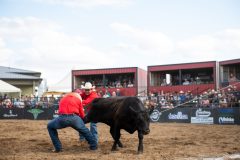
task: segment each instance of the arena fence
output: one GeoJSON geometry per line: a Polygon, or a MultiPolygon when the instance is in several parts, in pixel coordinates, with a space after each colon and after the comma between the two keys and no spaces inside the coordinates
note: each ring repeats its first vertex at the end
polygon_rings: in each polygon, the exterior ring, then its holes
{"type": "Polygon", "coordinates": [[[239,107],[227,108],[192,108],[186,107],[188,108],[183,107],[185,108],[180,108],[166,109],[158,108],[154,109],[151,115],[150,116],[151,121],[154,122],[167,122],[184,123],[205,124],[240,124],[240,109],[239,107]]]}
{"type": "MultiPolygon", "coordinates": [[[[206,124],[240,124],[240,108],[238,107],[226,108],[192,108],[188,107],[168,109],[158,108],[159,107],[155,108],[150,116],[151,122],[155,123],[158,122],[162,123],[166,122],[183,123],[206,124]]],[[[50,120],[58,116],[58,107],[59,106],[55,105],[53,107],[49,108],[0,108],[0,119],[20,119],[41,120],[50,120]]]]}

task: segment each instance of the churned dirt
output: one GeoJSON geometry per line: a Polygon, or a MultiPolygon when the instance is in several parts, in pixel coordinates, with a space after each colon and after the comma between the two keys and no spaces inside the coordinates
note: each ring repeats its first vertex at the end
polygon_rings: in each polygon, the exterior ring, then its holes
{"type": "Polygon", "coordinates": [[[198,125],[174,123],[151,123],[151,131],[149,135],[144,136],[144,153],[139,155],[137,153],[138,140],[137,136],[137,132],[130,134],[122,130],[122,137],[121,138],[124,148],[119,148],[118,151],[112,152],[111,149],[113,141],[107,125],[99,123],[98,125],[99,135],[99,149],[96,151],[89,151],[87,142],[78,142],[78,134],[73,128],[67,128],[59,130],[59,136],[63,145],[64,151],[60,153],[51,153],[52,145],[46,128],[48,121],[18,120],[0,120],[0,160],[16,159],[22,160],[26,159],[41,160],[59,160],[70,160],[79,159],[83,160],[96,159],[100,160],[125,159],[131,160],[138,159],[146,160],[163,159],[205,159],[203,158],[226,156],[226,155],[240,153],[240,125],[198,125]]]}

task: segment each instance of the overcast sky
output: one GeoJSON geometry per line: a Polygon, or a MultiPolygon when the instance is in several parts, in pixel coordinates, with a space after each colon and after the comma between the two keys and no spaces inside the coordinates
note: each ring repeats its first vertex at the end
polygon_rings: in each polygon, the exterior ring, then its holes
{"type": "Polygon", "coordinates": [[[0,0],[0,65],[42,72],[42,78],[46,78],[49,84],[55,84],[63,78],[73,69],[88,69],[128,67],[139,67],[146,70],[147,66],[156,65],[182,63],[218,60],[216,61],[240,58],[240,0],[0,0]]]}

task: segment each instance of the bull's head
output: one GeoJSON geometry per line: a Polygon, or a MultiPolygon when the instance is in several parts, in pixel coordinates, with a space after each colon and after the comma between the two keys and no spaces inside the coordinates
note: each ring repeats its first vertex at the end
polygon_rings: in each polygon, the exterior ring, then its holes
{"type": "Polygon", "coordinates": [[[150,126],[150,119],[149,114],[147,110],[138,111],[134,110],[130,105],[130,109],[136,114],[136,118],[137,128],[139,130],[145,135],[150,133],[149,124],[150,126]]]}
{"type": "Polygon", "coordinates": [[[85,124],[91,122],[97,123],[98,121],[97,117],[99,116],[96,116],[96,111],[92,109],[92,110],[89,111],[85,116],[83,120],[85,124]]]}

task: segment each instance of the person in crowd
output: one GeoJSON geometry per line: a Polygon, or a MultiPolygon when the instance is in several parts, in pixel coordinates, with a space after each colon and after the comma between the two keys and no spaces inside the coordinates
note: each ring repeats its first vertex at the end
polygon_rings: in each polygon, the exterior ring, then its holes
{"type": "Polygon", "coordinates": [[[214,91],[212,95],[211,104],[212,104],[212,108],[217,108],[219,105],[219,101],[218,92],[216,91],[214,91]]]}
{"type": "Polygon", "coordinates": [[[125,79],[123,82],[123,88],[127,88],[128,86],[128,85],[125,79]]]}
{"type": "Polygon", "coordinates": [[[166,99],[163,97],[162,97],[159,103],[161,107],[161,108],[165,108],[165,107],[167,103],[166,99]]]}
{"type": "Polygon", "coordinates": [[[179,94],[180,102],[180,103],[184,103],[186,100],[186,96],[182,90],[179,92],[180,96],[179,94]]]}
{"type": "MultiPolygon", "coordinates": [[[[98,98],[98,94],[96,92],[94,88],[90,82],[86,82],[85,84],[86,85],[82,87],[84,91],[83,91],[81,95],[82,99],[83,99],[82,104],[85,109],[86,113],[91,109],[91,106],[88,105],[96,98],[98,98]]],[[[98,137],[97,124],[92,122],[90,124],[90,131],[98,143],[98,137]]],[[[85,136],[81,134],[80,135],[80,141],[84,141],[85,140],[85,136]]]]}
{"type": "Polygon", "coordinates": [[[115,91],[112,92],[112,97],[116,97],[117,96],[115,91]]]}
{"type": "Polygon", "coordinates": [[[117,89],[116,92],[116,96],[121,96],[120,89],[117,89]]]}
{"type": "Polygon", "coordinates": [[[6,108],[12,108],[13,106],[12,102],[11,102],[10,98],[7,98],[3,100],[3,106],[6,108]]]}
{"type": "Polygon", "coordinates": [[[222,108],[227,108],[228,106],[228,104],[227,99],[225,95],[223,95],[220,99],[219,104],[221,109],[222,108]]]}
{"type": "Polygon", "coordinates": [[[122,88],[122,86],[120,80],[117,80],[116,83],[116,88],[122,88]]]}
{"type": "Polygon", "coordinates": [[[24,103],[20,101],[20,99],[19,98],[15,98],[14,104],[13,102],[14,107],[19,108],[24,108],[24,103]]]}
{"type": "Polygon", "coordinates": [[[82,100],[81,96],[77,93],[76,92],[72,92],[67,94],[61,99],[59,106],[59,116],[48,123],[47,128],[51,139],[55,149],[52,151],[56,153],[62,151],[62,145],[59,139],[57,129],[63,129],[61,128],[71,127],[78,131],[79,133],[85,137],[88,142],[90,146],[90,150],[96,150],[97,148],[97,142],[89,130],[85,125],[82,119],[83,117],[84,119],[84,112],[82,104],[82,100]]]}
{"type": "Polygon", "coordinates": [[[167,86],[167,84],[166,79],[163,79],[161,85],[162,86],[167,86]]]}
{"type": "Polygon", "coordinates": [[[190,84],[196,84],[196,80],[195,82],[194,78],[190,78],[190,84]]]}
{"type": "Polygon", "coordinates": [[[102,90],[101,90],[97,92],[98,97],[103,97],[104,94],[103,94],[102,90]]]}
{"type": "Polygon", "coordinates": [[[183,85],[189,85],[191,83],[186,79],[184,79],[183,85]]]}
{"type": "Polygon", "coordinates": [[[201,84],[202,83],[200,77],[197,76],[195,79],[196,79],[196,84],[201,84]]]}
{"type": "Polygon", "coordinates": [[[104,94],[103,97],[103,98],[107,98],[112,96],[111,95],[110,92],[106,89],[104,94]]]}
{"type": "Polygon", "coordinates": [[[210,107],[210,104],[209,99],[207,95],[204,95],[201,100],[201,106],[207,108],[205,107],[210,107]]]}
{"type": "Polygon", "coordinates": [[[237,81],[237,80],[236,76],[232,73],[230,73],[229,78],[229,82],[233,82],[237,81]]]}
{"type": "Polygon", "coordinates": [[[133,87],[133,83],[129,80],[127,87],[133,87]]]}
{"type": "Polygon", "coordinates": [[[146,99],[148,100],[144,100],[143,104],[144,102],[144,106],[149,112],[149,114],[151,114],[153,110],[154,110],[157,105],[158,104],[151,100],[146,99]]]}

